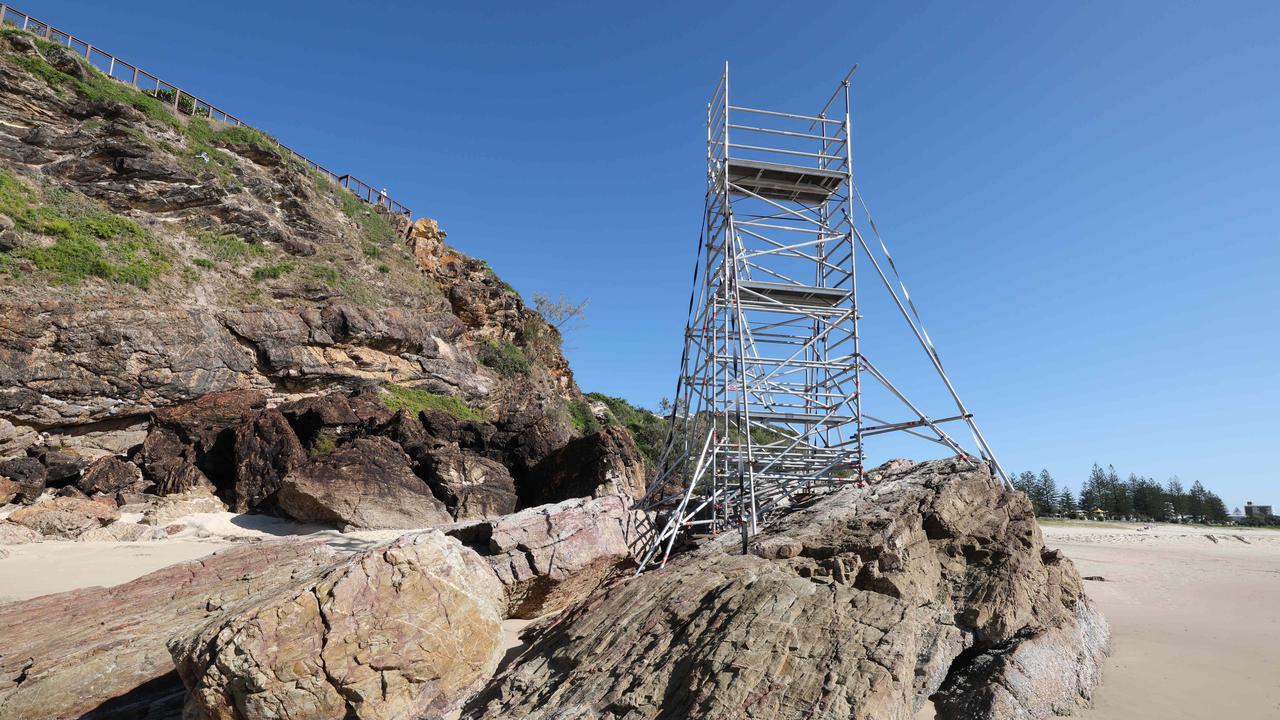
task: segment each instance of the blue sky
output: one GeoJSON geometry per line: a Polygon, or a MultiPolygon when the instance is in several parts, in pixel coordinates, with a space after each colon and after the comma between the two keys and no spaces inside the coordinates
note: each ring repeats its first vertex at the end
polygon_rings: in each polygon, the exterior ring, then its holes
{"type": "MultiPolygon", "coordinates": [[[[385,187],[419,214],[437,217],[455,245],[486,260],[528,298],[535,291],[591,299],[587,322],[570,334],[566,347],[581,386],[651,405],[672,394],[704,188],[704,104],[724,60],[731,61],[735,102],[811,112],[855,61],[854,170],[958,388],[1009,469],[1044,468],[1077,487],[1095,461],[1158,478],[1200,479],[1233,507],[1247,500],[1280,502],[1273,419],[1280,396],[1280,31],[1280,5],[1271,2],[841,3],[794,12],[792,3],[453,3],[225,2],[220,3],[33,1],[23,8],[230,110],[331,168],[385,187]]],[[[905,345],[867,348],[882,366],[910,368],[905,345]]]]}

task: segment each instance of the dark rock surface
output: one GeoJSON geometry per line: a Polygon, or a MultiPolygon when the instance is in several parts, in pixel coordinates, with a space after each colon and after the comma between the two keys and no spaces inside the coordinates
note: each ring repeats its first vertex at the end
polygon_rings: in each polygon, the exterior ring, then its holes
{"type": "Polygon", "coordinates": [[[939,719],[1047,718],[1085,702],[1097,681],[1109,638],[1105,622],[1084,595],[1074,566],[1058,554],[1045,551],[1030,505],[1023,494],[1002,489],[985,468],[950,460],[924,463],[866,488],[850,488],[810,503],[771,523],[742,555],[736,536],[725,535],[674,559],[667,567],[615,585],[572,607],[534,636],[532,646],[467,707],[466,718],[658,718],[681,717],[910,719],[937,692],[939,719]]]}
{"type": "Polygon", "coordinates": [[[94,461],[86,468],[75,485],[79,490],[88,495],[100,494],[115,495],[122,492],[136,492],[141,490],[143,482],[139,468],[134,464],[120,459],[114,456],[106,456],[94,461]]]}
{"type": "Polygon", "coordinates": [[[591,435],[576,439],[549,454],[535,466],[520,486],[522,506],[532,506],[577,497],[598,497],[614,495],[636,499],[644,495],[645,489],[645,464],[642,456],[628,432],[621,427],[611,426],[591,435]]]}
{"type": "Polygon", "coordinates": [[[299,521],[330,523],[345,528],[424,528],[448,523],[452,521],[443,503],[434,496],[428,486],[412,472],[409,459],[398,445],[385,437],[359,438],[330,454],[314,457],[285,476],[276,495],[276,502],[283,513],[299,521]]]}

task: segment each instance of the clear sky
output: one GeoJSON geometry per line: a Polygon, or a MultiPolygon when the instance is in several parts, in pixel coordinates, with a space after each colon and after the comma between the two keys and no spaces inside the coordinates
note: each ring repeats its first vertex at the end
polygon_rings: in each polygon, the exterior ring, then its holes
{"type": "MultiPolygon", "coordinates": [[[[650,406],[673,391],[704,189],[705,101],[725,59],[732,64],[735,103],[814,111],[855,61],[854,170],[953,378],[1007,468],[1048,470],[1077,488],[1095,461],[1158,478],[1200,479],[1234,507],[1247,500],[1280,504],[1275,421],[1280,384],[1280,5],[1273,2],[829,3],[834,9],[790,3],[420,3],[308,1],[191,3],[83,0],[31,1],[17,5],[230,110],[340,173],[352,172],[441,223],[457,247],[485,259],[528,298],[535,291],[591,299],[587,320],[565,343],[580,385],[650,406]]],[[[883,365],[897,368],[901,347],[872,348],[883,365]]]]}

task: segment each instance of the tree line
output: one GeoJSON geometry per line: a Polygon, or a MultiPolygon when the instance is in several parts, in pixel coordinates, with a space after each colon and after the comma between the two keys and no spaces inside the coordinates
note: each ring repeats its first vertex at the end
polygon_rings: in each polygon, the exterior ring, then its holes
{"type": "Polygon", "coordinates": [[[1165,522],[1176,521],[1211,523],[1225,523],[1230,519],[1227,507],[1220,497],[1195,480],[1187,490],[1176,476],[1162,484],[1151,478],[1131,474],[1122,480],[1113,466],[1108,465],[1106,470],[1096,463],[1076,496],[1066,484],[1059,486],[1047,470],[1042,470],[1037,474],[1026,470],[1010,477],[1014,487],[1028,495],[1038,516],[1071,516],[1081,514],[1092,518],[1099,512],[1108,519],[1129,519],[1165,522]]]}

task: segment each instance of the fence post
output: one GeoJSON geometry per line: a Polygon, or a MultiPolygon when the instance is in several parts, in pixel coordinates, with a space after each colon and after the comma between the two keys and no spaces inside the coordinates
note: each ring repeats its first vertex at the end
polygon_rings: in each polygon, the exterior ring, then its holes
{"type": "Polygon", "coordinates": [[[2,28],[4,23],[4,19],[7,11],[7,6],[3,4],[0,4],[0,28],[2,28]]]}
{"type": "Polygon", "coordinates": [[[132,82],[131,83],[134,88],[137,89],[138,81],[138,76],[139,72],[137,67],[135,65],[133,68],[132,82]]]}

